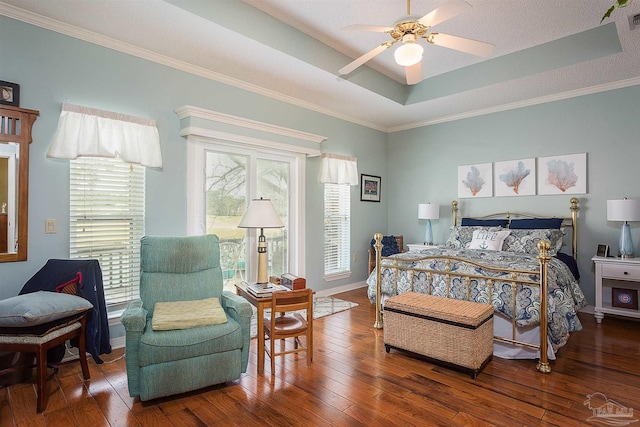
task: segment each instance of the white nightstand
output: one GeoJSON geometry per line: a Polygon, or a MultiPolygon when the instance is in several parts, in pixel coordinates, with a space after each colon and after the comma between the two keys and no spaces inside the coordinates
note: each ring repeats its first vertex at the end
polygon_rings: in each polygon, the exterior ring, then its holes
{"type": "Polygon", "coordinates": [[[612,303],[612,288],[619,288],[636,291],[636,302],[640,291],[640,259],[636,258],[626,259],[596,256],[591,259],[595,265],[595,303],[594,316],[598,324],[601,323],[605,313],[636,318],[640,318],[640,310],[632,308],[613,307],[612,303]]]}
{"type": "Polygon", "coordinates": [[[437,244],[427,245],[423,243],[410,243],[406,245],[409,251],[417,251],[428,248],[436,248],[440,246],[442,246],[442,244],[437,244]]]}

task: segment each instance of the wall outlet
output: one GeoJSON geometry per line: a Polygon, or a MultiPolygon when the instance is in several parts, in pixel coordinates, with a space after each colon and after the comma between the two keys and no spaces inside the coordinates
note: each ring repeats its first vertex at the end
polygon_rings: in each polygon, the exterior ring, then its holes
{"type": "Polygon", "coordinates": [[[45,222],[45,234],[56,234],[57,230],[57,220],[53,219],[46,219],[45,222]]]}
{"type": "Polygon", "coordinates": [[[357,253],[353,253],[352,257],[352,261],[353,263],[357,262],[357,253]]]}

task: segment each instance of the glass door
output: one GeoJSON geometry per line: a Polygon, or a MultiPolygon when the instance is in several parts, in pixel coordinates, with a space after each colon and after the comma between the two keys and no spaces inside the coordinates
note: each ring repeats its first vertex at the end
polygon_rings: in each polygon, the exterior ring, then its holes
{"type": "Polygon", "coordinates": [[[260,197],[271,200],[285,225],[283,229],[264,229],[268,247],[268,274],[278,276],[288,271],[289,263],[289,255],[290,179],[294,162],[293,159],[249,151],[205,150],[205,225],[207,234],[215,234],[219,237],[225,290],[234,290],[234,284],[243,280],[250,282],[255,280],[257,260],[257,236],[259,230],[237,228],[251,199],[260,197]]]}

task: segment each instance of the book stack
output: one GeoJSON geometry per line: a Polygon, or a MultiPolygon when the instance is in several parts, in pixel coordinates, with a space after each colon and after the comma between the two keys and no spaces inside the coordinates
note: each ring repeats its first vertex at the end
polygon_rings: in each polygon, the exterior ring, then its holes
{"type": "Polygon", "coordinates": [[[247,291],[258,298],[263,297],[270,297],[274,291],[288,291],[289,289],[283,286],[274,284],[269,282],[266,287],[254,283],[248,284],[250,283],[242,282],[247,291]]]}

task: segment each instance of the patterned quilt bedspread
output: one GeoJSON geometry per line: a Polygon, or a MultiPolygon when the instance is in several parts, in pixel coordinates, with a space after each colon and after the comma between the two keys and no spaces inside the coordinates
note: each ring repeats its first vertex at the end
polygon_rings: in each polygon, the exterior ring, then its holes
{"type": "MultiPolygon", "coordinates": [[[[513,299],[509,273],[493,271],[459,261],[451,260],[451,280],[448,298],[467,299],[467,285],[464,278],[454,276],[456,272],[470,273],[493,279],[493,288],[491,296],[485,279],[471,279],[470,297],[472,301],[492,304],[496,311],[511,319],[515,318],[518,326],[537,325],[540,318],[539,287],[531,285],[518,285],[515,314],[513,312],[513,299]]],[[[582,326],[577,316],[577,311],[586,305],[586,300],[578,284],[570,270],[562,261],[552,257],[548,265],[548,333],[554,352],[566,343],[570,332],[581,330],[582,326]]],[[[489,266],[538,272],[539,263],[535,255],[522,254],[499,251],[489,251],[469,249],[449,249],[436,247],[393,255],[393,258],[408,259],[429,256],[452,256],[489,266]]],[[[410,291],[428,293],[428,276],[426,272],[414,271],[412,275],[406,270],[399,270],[399,278],[396,282],[393,268],[382,267],[382,301],[391,296],[410,291]]],[[[401,263],[412,268],[426,268],[439,271],[445,271],[445,260],[440,258],[415,261],[408,261],[401,263]]],[[[446,296],[446,282],[444,274],[432,273],[432,295],[446,296]]],[[[369,300],[375,305],[376,296],[376,272],[375,268],[367,280],[369,300]]],[[[540,276],[536,273],[524,275],[527,279],[538,282],[540,276]]]]}

